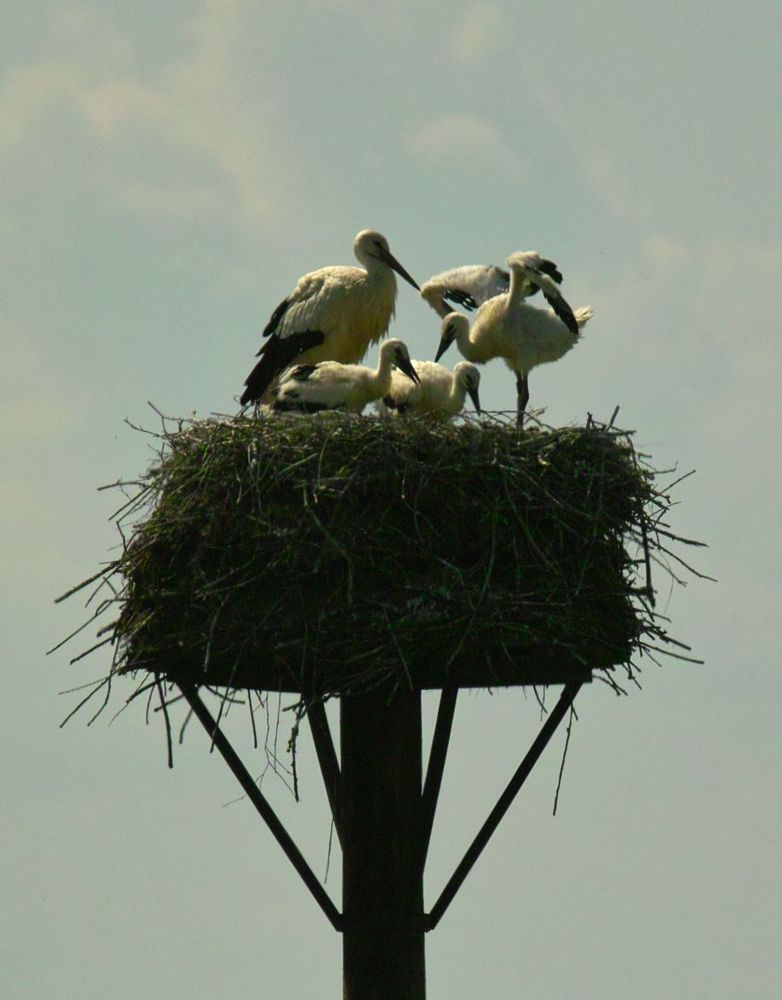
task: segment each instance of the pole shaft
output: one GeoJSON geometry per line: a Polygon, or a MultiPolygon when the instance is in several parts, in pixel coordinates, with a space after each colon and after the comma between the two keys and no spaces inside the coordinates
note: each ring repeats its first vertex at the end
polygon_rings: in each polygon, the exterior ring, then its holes
{"type": "Polygon", "coordinates": [[[420,693],[401,690],[392,695],[376,692],[340,698],[342,792],[344,1000],[425,1000],[423,873],[421,865],[421,790],[422,774],[420,693]]]}

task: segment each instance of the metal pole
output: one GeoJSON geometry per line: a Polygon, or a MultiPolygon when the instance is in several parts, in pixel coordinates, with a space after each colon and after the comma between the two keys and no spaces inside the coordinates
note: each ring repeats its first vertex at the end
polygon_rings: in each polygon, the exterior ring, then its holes
{"type": "Polygon", "coordinates": [[[252,803],[263,819],[323,911],[336,930],[341,930],[341,915],[281,822],[269,804],[198,694],[196,687],[179,680],[178,685],[199,720],[252,803]]]}
{"type": "Polygon", "coordinates": [[[333,742],[324,704],[320,701],[315,701],[307,706],[307,715],[320,768],[336,831],[340,844],[342,840],[340,799],[341,795],[341,779],[340,768],[333,742]]]}
{"type": "Polygon", "coordinates": [[[428,916],[427,930],[434,929],[491,837],[558,726],[571,706],[581,686],[581,682],[577,680],[566,685],[556,705],[547,717],[538,735],[467,851],[428,916]]]}
{"type": "Polygon", "coordinates": [[[420,692],[398,690],[391,695],[378,691],[340,698],[342,789],[344,1000],[425,1000],[425,978],[423,876],[421,865],[421,793],[422,771],[420,692]]]}
{"type": "Polygon", "coordinates": [[[426,861],[449,744],[458,691],[456,687],[442,689],[422,797],[421,826],[421,868],[425,868],[426,861]]]}

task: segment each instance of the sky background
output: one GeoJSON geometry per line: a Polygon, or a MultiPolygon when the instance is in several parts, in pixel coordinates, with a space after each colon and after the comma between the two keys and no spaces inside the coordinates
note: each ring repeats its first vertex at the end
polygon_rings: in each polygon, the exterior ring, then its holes
{"type": "MultiPolygon", "coordinates": [[[[124,422],[156,426],[148,401],[174,416],[232,411],[270,312],[302,273],[328,263],[352,263],[351,242],[359,228],[377,228],[418,281],[460,263],[501,263],[512,250],[535,248],[560,264],[571,305],[593,304],[595,315],[575,352],[530,376],[531,403],[556,425],[618,414],[656,466],[698,471],[678,487],[674,528],[710,543],[696,564],[717,579],[661,594],[674,630],[706,663],[648,665],[626,699],[597,683],[580,694],[558,814],[550,815],[565,732],[560,732],[427,946],[429,996],[434,1000],[595,998],[753,1000],[782,996],[780,829],[780,473],[781,265],[780,5],[770,2],[547,3],[316,2],[282,3],[12,2],[0,29],[0,204],[3,616],[0,994],[10,1000],[341,996],[341,944],[222,765],[193,725],[169,772],[159,717],[146,729],[142,705],[85,729],[85,715],[58,729],[76,696],[58,692],[102,675],[106,656],[68,667],[68,651],[43,653],[84,619],[78,600],[55,606],[52,599],[112,556],[116,497],[96,487],[143,471],[152,457],[147,440],[124,422]]],[[[539,720],[534,697],[516,691],[462,695],[426,882],[430,905],[532,739],[539,720]]],[[[325,873],[329,828],[311,745],[300,744],[301,805],[272,774],[262,784],[319,874],[325,873]]],[[[438,318],[402,283],[393,330],[419,359],[434,356],[438,318]]],[[[484,370],[481,398],[488,409],[514,406],[514,379],[499,363],[484,370]]],[[[252,751],[247,717],[234,716],[229,731],[257,775],[265,768],[264,751],[252,751]]],[[[339,862],[334,858],[327,886],[339,900],[339,862]]]]}

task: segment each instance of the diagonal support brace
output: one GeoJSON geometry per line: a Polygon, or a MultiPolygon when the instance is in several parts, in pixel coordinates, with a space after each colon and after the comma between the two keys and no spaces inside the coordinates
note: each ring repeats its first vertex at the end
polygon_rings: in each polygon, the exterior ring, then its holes
{"type": "Polygon", "coordinates": [[[505,814],[560,723],[570,708],[581,687],[582,681],[574,681],[566,685],[556,705],[546,719],[538,735],[486,820],[443,890],[428,916],[427,930],[432,930],[437,925],[505,814]]]}
{"type": "Polygon", "coordinates": [[[308,704],[306,711],[315,748],[338,840],[342,846],[342,803],[341,773],[323,701],[318,700],[308,704]]]}
{"type": "Polygon", "coordinates": [[[442,689],[421,800],[420,858],[420,865],[422,872],[425,867],[443,775],[451,733],[458,692],[458,688],[451,687],[442,689]]]}
{"type": "Polygon", "coordinates": [[[276,839],[335,930],[342,931],[342,916],[270,805],[200,697],[196,687],[179,680],[178,686],[215,746],[276,839]]]}

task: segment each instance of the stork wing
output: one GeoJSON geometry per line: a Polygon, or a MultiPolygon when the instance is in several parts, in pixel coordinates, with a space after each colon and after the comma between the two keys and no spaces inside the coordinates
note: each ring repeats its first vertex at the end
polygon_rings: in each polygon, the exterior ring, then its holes
{"type": "Polygon", "coordinates": [[[322,410],[343,409],[347,402],[346,398],[353,386],[355,366],[329,361],[325,361],[314,365],[305,364],[294,367],[285,372],[278,386],[273,408],[280,410],[299,410],[310,412],[322,410]]]}
{"type": "Polygon", "coordinates": [[[302,364],[294,367],[288,370],[283,377],[283,382],[289,379],[302,382],[307,381],[312,374],[316,369],[318,365],[310,364],[302,364]]]}
{"type": "Polygon", "coordinates": [[[430,278],[422,288],[422,295],[442,316],[447,315],[448,310],[444,303],[449,302],[470,311],[474,310],[488,299],[508,291],[509,284],[509,273],[494,265],[465,265],[441,273],[430,278]]]}
{"type": "Polygon", "coordinates": [[[324,333],[314,330],[305,331],[283,338],[276,334],[266,341],[258,353],[260,358],[245,382],[245,388],[240,399],[241,405],[260,400],[264,393],[275,377],[290,366],[301,353],[322,343],[324,339],[324,333]]]}
{"type": "Polygon", "coordinates": [[[351,296],[354,286],[365,281],[366,275],[362,269],[345,266],[333,266],[320,269],[303,276],[286,300],[275,311],[267,329],[277,316],[276,327],[269,332],[274,332],[283,339],[307,330],[329,330],[336,318],[343,312],[345,300],[351,296]]]}
{"type": "Polygon", "coordinates": [[[275,399],[271,405],[273,410],[285,412],[292,412],[315,413],[338,408],[324,403],[301,399],[294,393],[290,393],[283,397],[275,399]]]}
{"type": "Polygon", "coordinates": [[[262,337],[267,337],[276,331],[282,319],[290,304],[290,298],[285,298],[275,309],[262,333],[262,337]]]}
{"type": "MultiPolygon", "coordinates": [[[[442,317],[448,314],[447,302],[472,312],[486,301],[509,290],[510,278],[508,271],[494,265],[466,265],[445,271],[430,278],[422,287],[422,295],[442,317]]],[[[535,269],[539,276],[559,285],[564,278],[554,262],[540,257],[535,251],[525,253],[527,267],[535,269]]],[[[524,297],[535,295],[541,286],[531,278],[525,282],[523,291],[524,297]]]]}
{"type": "Polygon", "coordinates": [[[561,284],[563,280],[563,275],[558,269],[555,263],[547,259],[541,258],[539,262],[539,270],[550,277],[554,281],[558,284],[561,284]]]}
{"type": "Polygon", "coordinates": [[[578,336],[579,330],[578,324],[571,308],[564,298],[557,284],[557,277],[561,281],[562,276],[551,261],[543,261],[535,251],[529,251],[515,255],[523,265],[526,280],[541,291],[556,315],[568,328],[574,336],[578,336]],[[552,266],[555,272],[554,278],[548,272],[548,267],[544,268],[544,264],[552,266]]]}
{"type": "Polygon", "coordinates": [[[259,361],[248,377],[241,399],[242,405],[259,400],[273,380],[283,371],[292,365],[304,351],[323,343],[335,317],[340,314],[345,298],[356,283],[365,280],[365,271],[353,267],[335,266],[323,268],[303,276],[294,289],[276,308],[262,334],[267,339],[258,352],[259,361]]]}

